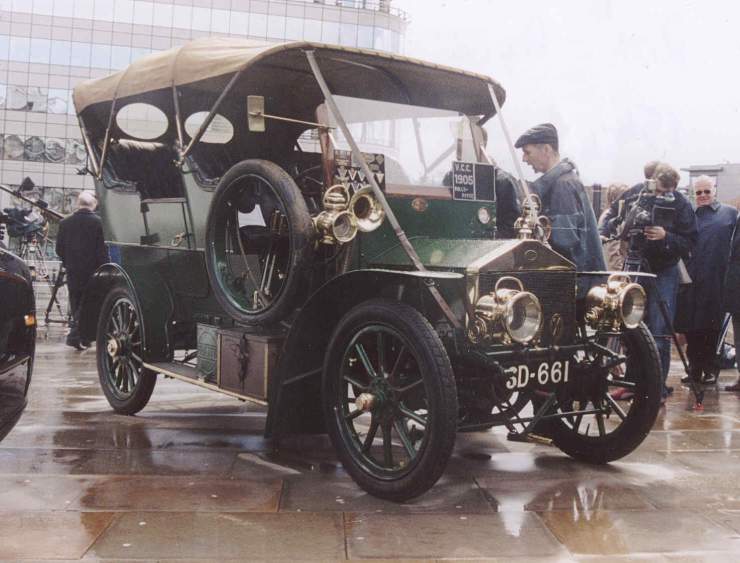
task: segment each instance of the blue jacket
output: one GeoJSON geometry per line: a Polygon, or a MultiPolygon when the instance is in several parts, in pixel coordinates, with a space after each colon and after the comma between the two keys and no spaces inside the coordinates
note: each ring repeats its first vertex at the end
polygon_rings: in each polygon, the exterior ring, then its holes
{"type": "MultiPolygon", "coordinates": [[[[602,271],[606,269],[595,215],[582,183],[578,177],[574,164],[565,159],[533,182],[532,187],[542,201],[542,212],[552,221],[552,233],[549,241],[553,249],[575,263],[577,271],[602,271]]],[[[591,283],[586,279],[579,280],[578,296],[583,297],[591,283]]]]}
{"type": "Polygon", "coordinates": [[[730,252],[732,235],[738,215],[737,210],[730,206],[714,202],[713,204],[697,208],[695,213],[698,227],[697,243],[690,259],[686,264],[692,283],[682,287],[679,293],[675,324],[677,331],[682,332],[694,330],[719,330],[721,322],[723,288],[730,252]]]}

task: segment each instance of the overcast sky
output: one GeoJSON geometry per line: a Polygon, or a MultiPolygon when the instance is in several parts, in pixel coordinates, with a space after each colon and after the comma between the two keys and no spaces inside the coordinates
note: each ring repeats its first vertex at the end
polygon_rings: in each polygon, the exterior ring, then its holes
{"type": "MultiPolygon", "coordinates": [[[[637,182],[642,178],[642,163],[652,159],[661,159],[677,167],[740,161],[740,1],[724,0],[395,0],[394,5],[408,12],[411,20],[406,33],[405,54],[490,75],[501,83],[508,93],[503,113],[514,138],[531,125],[548,121],[554,123],[560,132],[561,155],[571,158],[579,167],[584,183],[637,182]]],[[[494,139],[491,151],[502,166],[514,171],[495,119],[488,127],[494,139]]],[[[682,185],[687,183],[688,173],[682,172],[682,185]]],[[[533,177],[527,166],[526,177],[533,177]]]]}

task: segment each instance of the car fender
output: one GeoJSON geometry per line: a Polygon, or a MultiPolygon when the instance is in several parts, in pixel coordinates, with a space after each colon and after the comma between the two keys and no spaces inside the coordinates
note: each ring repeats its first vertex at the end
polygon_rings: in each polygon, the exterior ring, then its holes
{"type": "Polygon", "coordinates": [[[91,341],[95,339],[99,317],[104,300],[110,291],[116,287],[128,287],[142,320],[141,325],[144,360],[149,361],[167,361],[171,355],[169,341],[166,330],[174,308],[168,286],[158,274],[146,276],[146,287],[141,286],[145,281],[135,281],[122,266],[116,263],[108,263],[99,267],[86,286],[81,303],[80,320],[80,335],[82,340],[91,341]]]}
{"type": "Polygon", "coordinates": [[[423,287],[432,281],[441,288],[447,284],[452,284],[463,278],[463,274],[428,271],[405,271],[375,269],[371,270],[357,270],[335,277],[313,293],[298,314],[291,326],[281,352],[279,364],[275,373],[276,377],[270,379],[268,391],[269,407],[265,433],[267,437],[293,433],[324,433],[325,429],[321,405],[321,374],[326,349],[334,328],[340,320],[353,306],[370,299],[381,297],[402,301],[415,307],[428,317],[429,306],[438,307],[423,287]]]}

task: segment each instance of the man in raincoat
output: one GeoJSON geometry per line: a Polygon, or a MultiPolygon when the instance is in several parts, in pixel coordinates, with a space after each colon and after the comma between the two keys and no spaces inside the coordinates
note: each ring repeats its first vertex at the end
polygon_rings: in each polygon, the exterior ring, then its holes
{"type": "Polygon", "coordinates": [[[697,207],[695,212],[698,231],[696,247],[686,266],[693,283],[680,288],[675,326],[677,331],[686,335],[690,372],[685,382],[691,377],[697,382],[716,383],[720,368],[720,363],[716,348],[723,315],[722,308],[723,285],[729,258],[732,235],[738,215],[736,208],[718,202],[716,198],[716,188],[712,179],[707,176],[699,176],[693,184],[697,207]]]}
{"type": "MultiPolygon", "coordinates": [[[[552,124],[544,123],[529,129],[516,140],[515,147],[523,150],[522,161],[531,166],[535,172],[543,174],[530,185],[542,202],[542,213],[548,217],[552,223],[552,233],[549,241],[553,249],[575,263],[577,271],[602,271],[606,269],[595,215],[574,164],[567,159],[560,159],[557,129],[552,124]]],[[[589,287],[588,279],[579,280],[578,297],[584,297],[589,287]]]]}

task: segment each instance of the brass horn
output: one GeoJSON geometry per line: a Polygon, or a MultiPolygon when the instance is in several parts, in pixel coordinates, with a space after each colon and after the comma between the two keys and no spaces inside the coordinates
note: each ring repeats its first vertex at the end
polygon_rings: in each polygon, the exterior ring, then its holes
{"type": "Polygon", "coordinates": [[[357,220],[350,210],[350,199],[349,192],[345,186],[338,184],[327,189],[322,199],[324,210],[313,218],[314,226],[322,236],[321,242],[326,244],[347,243],[354,239],[358,230],[357,220]]]}
{"type": "Polygon", "coordinates": [[[382,206],[375,196],[371,187],[364,187],[357,191],[351,199],[349,205],[349,209],[356,219],[357,227],[361,232],[371,232],[377,229],[382,223],[385,217],[385,212],[382,206]]]}

